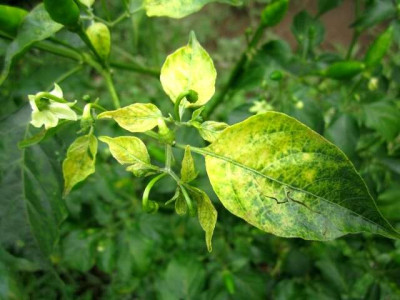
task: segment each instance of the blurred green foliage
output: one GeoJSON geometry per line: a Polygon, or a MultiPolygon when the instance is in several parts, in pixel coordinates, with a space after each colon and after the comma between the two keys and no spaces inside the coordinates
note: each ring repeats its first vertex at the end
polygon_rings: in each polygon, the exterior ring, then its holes
{"type": "MultiPolygon", "coordinates": [[[[259,231],[227,212],[218,201],[209,184],[201,157],[194,156],[200,173],[194,184],[209,193],[219,214],[213,240],[213,253],[207,253],[202,230],[195,218],[176,215],[172,206],[161,209],[157,214],[146,214],[141,210],[140,196],[148,180],[135,178],[114,162],[107,147],[100,145],[95,173],[77,187],[64,201],[60,197],[62,182],[60,168],[67,149],[79,128],[66,124],[39,145],[19,151],[16,144],[23,139],[30,114],[26,95],[50,88],[55,80],[74,67],[76,62],[32,48],[15,65],[0,91],[0,187],[1,191],[0,210],[0,299],[182,299],[400,299],[400,242],[364,234],[349,236],[325,243],[275,237],[259,231]],[[60,239],[50,254],[46,248],[39,251],[26,218],[26,213],[45,233],[44,240],[60,225],[60,239]],[[38,202],[48,198],[57,200],[45,211],[37,212],[38,202]],[[21,204],[26,197],[28,206],[21,204]]],[[[230,124],[240,121],[255,113],[271,110],[282,111],[296,118],[324,136],[342,149],[360,171],[383,214],[400,229],[400,69],[398,12],[392,1],[378,0],[361,1],[353,25],[355,35],[368,34],[376,37],[391,23],[394,29],[393,44],[378,65],[353,74],[351,79],[341,80],[326,78],[322,72],[334,62],[346,59],[363,60],[365,48],[354,47],[331,52],[321,46],[325,36],[324,24],[319,18],[342,2],[319,0],[319,13],[303,10],[289,20],[297,45],[291,46],[271,30],[266,33],[260,45],[251,55],[224,102],[216,110],[214,116],[230,124]]],[[[112,29],[112,56],[127,62],[134,61],[159,70],[167,54],[185,43],[190,30],[195,30],[199,41],[205,46],[216,64],[219,76],[217,84],[222,87],[246,43],[243,33],[248,24],[256,24],[266,1],[249,1],[240,7],[213,4],[184,19],[148,18],[141,11],[112,29]]],[[[114,69],[117,89],[123,106],[138,102],[153,102],[165,112],[173,113],[173,107],[162,90],[158,79],[147,75],[114,69]]],[[[99,98],[102,105],[111,109],[111,101],[102,78],[87,66],[61,83],[67,99],[82,99],[83,95],[99,98]]],[[[105,19],[113,19],[124,9],[121,1],[99,1],[95,5],[96,12],[105,19]]],[[[152,191],[152,198],[164,202],[173,196],[175,187],[169,179],[163,179],[152,191]]],[[[70,32],[64,30],[57,33],[57,38],[84,50],[82,42],[70,32]]],[[[187,130],[177,138],[198,147],[204,143],[194,131],[187,130]]],[[[105,122],[99,129],[98,135],[120,135],[125,133],[117,126],[105,122]]],[[[142,136],[152,156],[161,164],[165,158],[152,140],[142,136]]],[[[0,38],[0,55],[4,56],[9,40],[0,38]]],[[[179,160],[184,153],[177,150],[175,155],[179,160]]],[[[300,1],[291,1],[291,6],[299,5],[300,1]]],[[[32,3],[23,3],[28,9],[33,7],[32,3]]]]}

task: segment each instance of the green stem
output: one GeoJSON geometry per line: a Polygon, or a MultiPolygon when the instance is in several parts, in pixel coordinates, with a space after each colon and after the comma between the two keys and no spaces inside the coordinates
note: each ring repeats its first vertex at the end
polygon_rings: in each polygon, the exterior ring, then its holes
{"type": "Polygon", "coordinates": [[[172,160],[173,158],[172,149],[171,145],[167,144],[166,143],[165,148],[166,162],[165,167],[167,170],[171,170],[172,160]]]}
{"type": "Polygon", "coordinates": [[[217,96],[214,101],[211,101],[204,111],[203,115],[206,119],[213,113],[218,106],[224,102],[226,96],[231,89],[234,84],[241,74],[246,63],[248,59],[248,55],[253,48],[255,48],[263,35],[264,31],[267,27],[262,24],[260,24],[257,29],[249,43],[246,49],[241,55],[239,60],[232,71],[227,82],[220,93],[217,96]]]}
{"type": "MultiPolygon", "coordinates": [[[[76,66],[58,77],[54,82],[58,84],[62,82],[71,76],[78,72],[82,69],[82,65],[78,65],[76,66]]],[[[52,88],[53,84],[46,89],[49,90],[52,88]]]]}
{"type": "MultiPolygon", "coordinates": [[[[346,58],[347,60],[351,58],[353,50],[361,33],[361,31],[358,27],[354,28],[352,39],[346,55],[346,58]]],[[[355,5],[355,17],[357,20],[360,14],[360,0],[356,0],[355,5]]]]}
{"type": "Polygon", "coordinates": [[[188,207],[190,216],[195,216],[196,214],[194,209],[193,204],[189,195],[186,189],[183,185],[180,185],[181,190],[183,195],[184,195],[185,201],[188,207]]]}
{"type": "MultiPolygon", "coordinates": [[[[35,101],[39,100],[42,98],[46,98],[54,101],[60,103],[71,103],[66,100],[62,98],[60,98],[48,92],[40,92],[35,95],[35,101]]],[[[83,112],[82,109],[74,105],[74,107],[77,111],[81,113],[83,112]]]]}
{"type": "Polygon", "coordinates": [[[181,120],[180,113],[179,108],[180,110],[180,104],[183,99],[191,93],[188,91],[184,91],[186,92],[182,92],[177,98],[174,104],[174,113],[176,121],[180,122],[181,120]]]}
{"type": "Polygon", "coordinates": [[[117,109],[120,108],[120,102],[119,97],[116,91],[112,77],[109,71],[108,70],[103,72],[102,73],[104,78],[105,78],[107,86],[108,89],[112,99],[114,107],[117,109]]]}
{"type": "Polygon", "coordinates": [[[144,210],[148,212],[152,212],[155,208],[156,204],[154,201],[150,201],[149,198],[149,194],[151,190],[155,183],[167,175],[167,173],[163,173],[155,177],[149,182],[144,191],[142,199],[142,205],[144,210]]]}
{"type": "Polygon", "coordinates": [[[118,69],[132,71],[145,74],[150,75],[154,77],[159,78],[160,74],[160,71],[158,70],[153,69],[144,67],[136,63],[126,64],[128,63],[122,62],[111,61],[110,64],[111,67],[114,67],[118,69]]]}

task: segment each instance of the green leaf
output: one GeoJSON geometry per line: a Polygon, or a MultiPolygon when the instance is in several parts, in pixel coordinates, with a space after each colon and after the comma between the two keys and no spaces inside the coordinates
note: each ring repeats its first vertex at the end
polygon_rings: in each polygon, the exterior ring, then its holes
{"type": "Polygon", "coordinates": [[[199,222],[201,226],[205,232],[205,238],[208,251],[211,252],[212,250],[212,238],[214,230],[217,220],[217,212],[207,194],[203,191],[199,189],[194,187],[190,187],[189,192],[191,196],[197,203],[198,216],[199,222]]]}
{"type": "Polygon", "coordinates": [[[86,232],[82,230],[76,230],[69,233],[63,241],[62,250],[63,248],[63,256],[64,262],[69,268],[83,272],[86,272],[94,266],[95,262],[95,240],[93,236],[86,232]]]}
{"type": "Polygon", "coordinates": [[[381,62],[382,58],[383,58],[390,47],[390,46],[392,42],[394,32],[394,28],[395,27],[391,26],[389,28],[385,30],[382,34],[380,34],[367,50],[364,61],[365,61],[365,64],[369,67],[374,66],[381,62]]]}
{"type": "Polygon", "coordinates": [[[349,233],[368,232],[380,234],[392,238],[399,238],[400,234],[382,217],[364,182],[345,155],[335,146],[298,121],[284,114],[275,112],[266,112],[252,117],[225,130],[214,143],[205,149],[191,148],[206,156],[206,168],[213,188],[223,204],[230,212],[262,230],[284,237],[298,237],[310,240],[330,240],[349,233]]]}
{"type": "Polygon", "coordinates": [[[53,21],[50,17],[42,4],[39,4],[25,17],[23,21],[16,37],[8,47],[6,52],[5,61],[2,73],[0,77],[0,86],[8,76],[12,64],[18,55],[23,53],[27,49],[34,43],[46,39],[62,28],[63,26],[53,21]]]}
{"type": "Polygon", "coordinates": [[[98,143],[96,137],[91,134],[79,137],[72,143],[68,149],[66,158],[63,163],[64,187],[64,196],[68,195],[73,187],[78,183],[84,180],[91,174],[95,172],[95,165],[97,150],[98,143]]]}
{"type": "Polygon", "coordinates": [[[307,11],[303,10],[296,15],[293,19],[293,23],[291,27],[292,32],[294,35],[300,46],[310,48],[312,48],[318,45],[324,40],[325,30],[322,24],[319,20],[312,17],[307,11]]]}
{"type": "Polygon", "coordinates": [[[181,174],[181,180],[186,183],[190,182],[196,178],[198,174],[197,173],[195,169],[195,164],[193,158],[191,154],[190,147],[188,144],[185,148],[184,156],[182,161],[181,174]]]}
{"type": "Polygon", "coordinates": [[[318,16],[320,16],[333,9],[340,5],[342,2],[342,0],[318,0],[318,16]]]}
{"type": "Polygon", "coordinates": [[[6,249],[17,249],[19,257],[24,257],[36,262],[45,268],[51,268],[48,259],[53,252],[59,235],[58,225],[66,218],[67,212],[61,196],[62,188],[60,164],[55,153],[60,150],[60,145],[54,140],[48,140],[40,145],[36,145],[28,149],[18,149],[17,145],[18,141],[29,137],[31,108],[27,105],[16,113],[0,121],[0,188],[1,192],[0,203],[0,245],[6,249]]]}
{"type": "Polygon", "coordinates": [[[148,104],[137,103],[113,111],[109,111],[101,113],[98,117],[100,119],[107,118],[111,118],[115,120],[121,127],[131,132],[143,132],[148,131],[152,129],[157,126],[159,119],[163,117],[159,109],[153,104],[148,103],[148,104]]]}
{"type": "Polygon", "coordinates": [[[205,5],[209,3],[216,2],[222,2],[227,3],[233,5],[237,5],[241,4],[241,0],[224,0],[220,1],[216,0],[143,0],[143,4],[145,9],[148,16],[164,16],[174,18],[182,18],[198,11],[205,5]]]}
{"type": "Polygon", "coordinates": [[[352,25],[352,27],[356,27],[360,30],[364,30],[377,24],[385,20],[395,17],[396,13],[396,8],[393,4],[393,1],[387,0],[380,0],[378,1],[374,1],[364,10],[362,14],[352,25]]]}
{"type": "Polygon", "coordinates": [[[126,136],[113,138],[103,136],[98,139],[109,145],[110,151],[113,156],[120,164],[125,165],[129,165],[126,170],[133,172],[135,176],[151,175],[149,172],[154,172],[157,168],[151,165],[150,158],[145,145],[139,138],[131,136],[126,136]]]}
{"type": "Polygon", "coordinates": [[[364,117],[365,121],[365,125],[370,128],[374,129],[382,135],[382,137],[389,141],[395,138],[400,132],[400,112],[396,104],[390,101],[381,101],[373,103],[367,104],[363,106],[364,117]]]}
{"type": "Polygon", "coordinates": [[[187,205],[184,197],[180,190],[180,188],[177,188],[177,192],[175,202],[175,210],[178,215],[186,215],[187,211],[187,205]]]}
{"type": "Polygon", "coordinates": [[[288,8],[289,2],[289,0],[276,0],[266,6],[261,15],[261,20],[264,25],[270,27],[272,27],[276,25],[282,20],[286,13],[288,8]]]}
{"type": "Polygon", "coordinates": [[[203,139],[209,142],[214,142],[218,137],[224,129],[228,128],[229,126],[228,124],[221,122],[211,121],[207,121],[195,127],[198,129],[199,133],[203,139]]]}
{"type": "Polygon", "coordinates": [[[200,106],[206,104],[211,98],[215,91],[216,71],[212,59],[202,46],[199,43],[196,38],[194,33],[192,32],[190,36],[189,43],[168,56],[163,66],[162,66],[160,78],[163,89],[174,103],[177,99],[179,95],[190,90],[195,91],[198,95],[198,100],[194,103],[186,103],[186,107],[195,106],[200,106]]]}
{"type": "Polygon", "coordinates": [[[204,289],[205,277],[205,269],[195,256],[190,253],[185,253],[185,255],[176,256],[168,262],[166,269],[162,273],[161,277],[155,285],[159,294],[156,298],[162,300],[191,299],[197,299],[198,297],[204,289]]]}

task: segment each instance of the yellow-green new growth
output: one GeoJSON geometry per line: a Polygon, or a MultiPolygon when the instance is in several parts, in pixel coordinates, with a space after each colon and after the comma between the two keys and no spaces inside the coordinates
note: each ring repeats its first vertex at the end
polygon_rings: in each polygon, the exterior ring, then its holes
{"type": "Polygon", "coordinates": [[[174,103],[182,93],[188,92],[191,90],[197,93],[197,101],[193,103],[189,103],[188,101],[182,101],[182,105],[189,107],[201,106],[207,103],[215,93],[215,83],[217,74],[212,59],[203,47],[198,42],[193,32],[191,32],[189,42],[186,46],[180,48],[170,55],[167,58],[161,70],[160,80],[163,88],[166,93],[174,103]]]}

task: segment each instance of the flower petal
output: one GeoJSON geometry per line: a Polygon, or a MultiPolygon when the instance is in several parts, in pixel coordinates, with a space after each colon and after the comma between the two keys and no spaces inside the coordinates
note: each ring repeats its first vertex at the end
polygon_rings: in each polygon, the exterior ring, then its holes
{"type": "Polygon", "coordinates": [[[58,120],[56,116],[49,111],[45,110],[46,111],[38,111],[38,110],[32,112],[32,117],[31,124],[35,127],[40,127],[44,124],[46,129],[48,129],[57,126],[58,122],[58,120]]]}
{"type": "Polygon", "coordinates": [[[49,107],[49,109],[57,118],[62,119],[74,120],[75,122],[77,119],[77,115],[67,104],[51,101],[49,107]]]}
{"type": "Polygon", "coordinates": [[[29,102],[31,107],[33,111],[38,111],[38,110],[35,100],[35,95],[28,95],[29,102]]]}
{"type": "Polygon", "coordinates": [[[54,83],[54,89],[49,93],[59,98],[63,98],[63,92],[61,88],[58,84],[54,83]]]}

